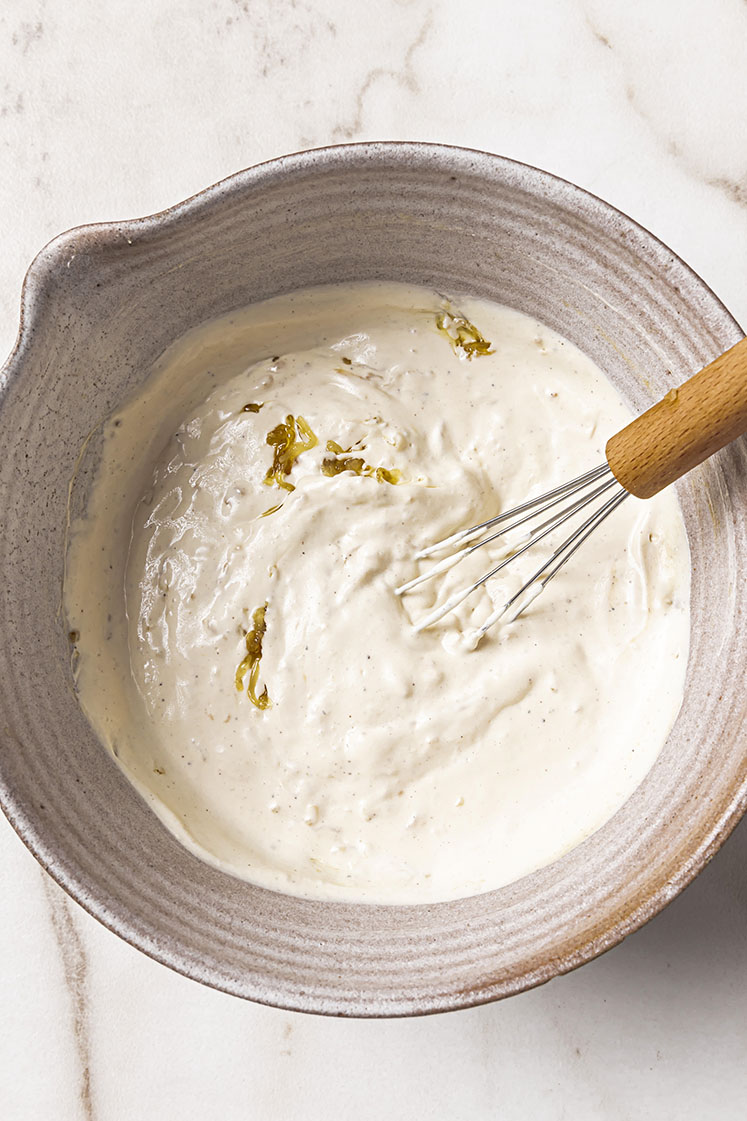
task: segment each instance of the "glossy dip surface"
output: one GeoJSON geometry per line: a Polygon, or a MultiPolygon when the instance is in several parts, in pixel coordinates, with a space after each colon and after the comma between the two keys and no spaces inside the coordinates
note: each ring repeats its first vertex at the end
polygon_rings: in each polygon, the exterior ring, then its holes
{"type": "Polygon", "coordinates": [[[674,493],[644,503],[629,497],[517,621],[493,627],[474,650],[471,634],[548,555],[539,545],[442,620],[417,634],[414,625],[457,588],[491,568],[491,546],[402,599],[392,589],[422,571],[417,549],[599,464],[607,440],[631,415],[599,369],[575,347],[535,320],[498,305],[395,284],[374,282],[307,290],[271,300],[196,329],[169,349],[144,387],[107,424],[103,459],[86,515],[72,527],[65,584],[65,608],[75,647],[79,700],[101,739],[161,819],[192,851],[229,872],[270,888],[313,898],[408,903],[446,900],[497,888],[555,860],[605,823],[635,790],[659,754],[681,704],[689,635],[689,552],[674,493]]]}

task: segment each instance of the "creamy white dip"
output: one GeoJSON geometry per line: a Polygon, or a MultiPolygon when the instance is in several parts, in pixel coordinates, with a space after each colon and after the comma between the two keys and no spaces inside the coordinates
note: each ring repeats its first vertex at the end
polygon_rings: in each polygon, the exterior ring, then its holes
{"type": "Polygon", "coordinates": [[[64,607],[77,650],[76,673],[80,702],[99,736],[159,817],[190,850],[225,870],[264,886],[308,897],[400,903],[445,900],[502,886],[558,858],[604,824],[634,791],[658,756],[681,704],[689,638],[689,552],[674,493],[644,503],[630,497],[583,547],[518,621],[494,627],[474,651],[464,638],[538,566],[541,545],[435,625],[417,634],[413,625],[459,585],[490,567],[489,548],[402,599],[392,589],[421,570],[417,549],[599,464],[607,438],[631,416],[603,374],[576,348],[536,321],[483,300],[445,298],[418,288],[373,282],[312,290],[268,301],[195,330],[169,350],[144,388],[107,423],[102,463],[85,518],[74,526],[68,554],[64,607]],[[436,321],[445,308],[466,317],[492,345],[487,355],[453,346],[436,321]],[[267,480],[283,423],[299,453],[267,480]]]}

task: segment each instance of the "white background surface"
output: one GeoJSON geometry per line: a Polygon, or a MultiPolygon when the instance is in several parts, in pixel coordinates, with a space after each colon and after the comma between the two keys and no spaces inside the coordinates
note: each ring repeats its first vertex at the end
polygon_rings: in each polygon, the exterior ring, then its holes
{"type": "MultiPolygon", "coordinates": [[[[239,168],[299,148],[362,138],[435,140],[487,149],[544,167],[598,193],[650,228],[697,269],[742,323],[747,323],[747,7],[745,0],[451,0],[3,0],[0,15],[0,353],[8,353],[16,333],[20,285],[31,256],[54,234],[77,223],[136,216],[165,207],[239,168]]],[[[353,1022],[306,1017],[254,1006],[200,987],[139,955],[81,911],[44,874],[0,818],[0,1118],[4,1121],[255,1119],[512,1119],[593,1121],[744,1118],[747,1047],[747,825],[743,824],[692,887],[655,920],[608,955],[540,989],[482,1009],[411,1021],[353,1022]]]]}

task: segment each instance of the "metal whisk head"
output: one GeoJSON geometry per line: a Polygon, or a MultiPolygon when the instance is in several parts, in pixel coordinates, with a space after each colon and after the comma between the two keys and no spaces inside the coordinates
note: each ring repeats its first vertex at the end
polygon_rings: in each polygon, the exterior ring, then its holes
{"type": "Polygon", "coordinates": [[[478,639],[503,616],[512,621],[522,613],[594,531],[628,496],[629,492],[620,485],[606,462],[596,468],[556,488],[470,528],[451,535],[421,550],[414,559],[424,559],[448,550],[448,555],[423,573],[395,589],[396,595],[403,595],[435,576],[451,568],[480,548],[508,534],[522,525],[528,526],[525,535],[515,546],[506,545],[504,556],[497,565],[476,581],[458,590],[417,624],[415,629],[421,631],[444,617],[476,590],[539,542],[561,526],[579,517],[584,518],[548,558],[507,602],[493,612],[478,630],[478,639]],[[529,523],[552,510],[549,517],[529,529],[529,523]]]}

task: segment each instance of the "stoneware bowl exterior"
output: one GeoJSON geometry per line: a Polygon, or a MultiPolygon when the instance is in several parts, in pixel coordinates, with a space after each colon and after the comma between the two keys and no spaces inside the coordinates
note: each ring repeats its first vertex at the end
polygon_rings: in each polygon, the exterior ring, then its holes
{"type": "Polygon", "coordinates": [[[83,507],[97,461],[102,420],[140,383],[163,350],[190,327],[242,305],[307,285],[379,277],[496,299],[538,318],[571,340],[603,367],[630,405],[638,411],[742,337],[742,331],[707,287],[672,252],[622,214],[563,180],[493,155],[432,145],[378,143],[304,152],[242,172],[169,211],[140,220],[85,227],[62,234],[39,254],[25,279],[19,340],[0,376],[0,798],[11,823],[50,874],[95,917],[147,954],[197,980],[243,997],[296,1010],[363,1016],[405,1015],[459,1008],[510,995],[564,973],[612,946],[665,906],[710,859],[743,812],[747,793],[746,689],[747,451],[742,440],[686,478],[678,487],[692,552],[692,643],[683,708],[659,760],[636,793],[606,826],[556,863],[501,890],[435,906],[377,906],[305,901],[261,889],[223,874],[186,852],[151,813],[93,734],[75,699],[69,646],[60,609],[66,524],[83,507]]]}

